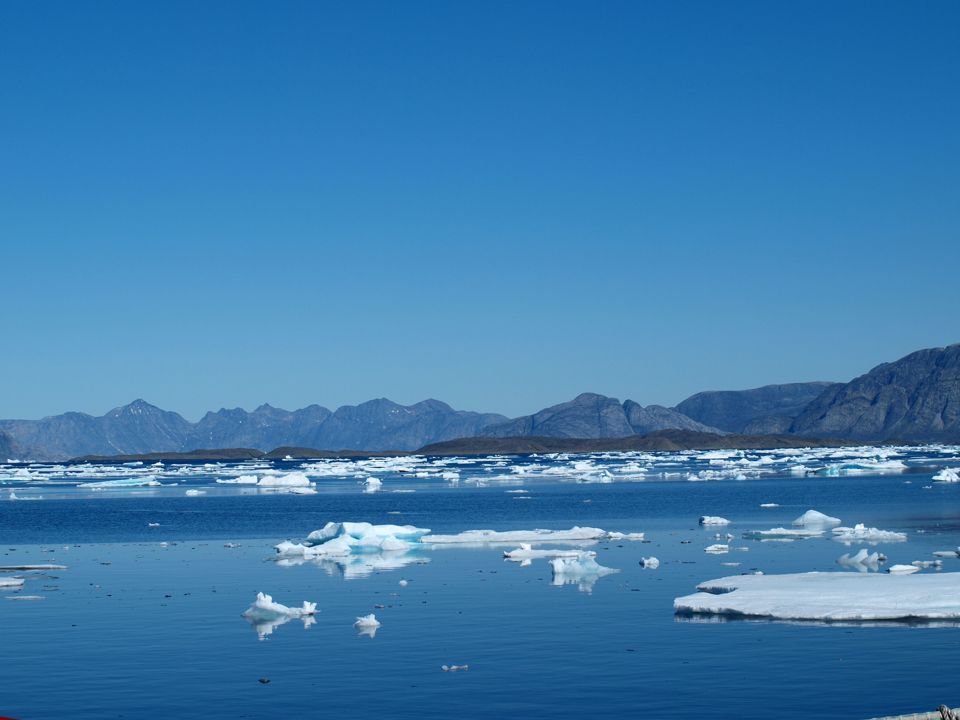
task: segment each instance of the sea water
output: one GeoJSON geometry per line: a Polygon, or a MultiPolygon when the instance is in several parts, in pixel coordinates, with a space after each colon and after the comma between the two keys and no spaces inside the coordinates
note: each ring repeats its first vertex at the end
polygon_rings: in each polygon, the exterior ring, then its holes
{"type": "MultiPolygon", "coordinates": [[[[333,717],[448,718],[718,717],[865,718],[959,704],[960,627],[889,623],[839,625],[677,617],[671,603],[704,580],[747,572],[835,571],[838,556],[859,549],[821,538],[791,542],[764,542],[742,538],[751,531],[786,525],[811,507],[842,520],[907,533],[908,541],[876,546],[893,564],[932,559],[931,552],[960,546],[960,484],[931,482],[937,469],[960,466],[959,449],[937,447],[773,453],[649,453],[503,458],[143,465],[14,465],[0,466],[0,565],[62,564],[65,570],[11,573],[28,579],[20,592],[0,591],[0,715],[24,718],[138,718],[159,716],[219,718],[333,717]],[[504,546],[436,547],[367,562],[277,562],[273,546],[285,539],[299,540],[331,520],[414,525],[449,534],[475,529],[566,529],[576,525],[645,534],[645,541],[601,541],[589,546],[600,564],[619,573],[556,585],[546,559],[523,565],[502,559],[504,546]],[[294,619],[265,630],[240,617],[261,590],[285,605],[319,604],[313,624],[294,619]],[[247,475],[278,477],[304,471],[318,492],[308,495],[216,481],[247,475]],[[357,617],[373,612],[382,624],[373,637],[352,626],[357,617]],[[118,485],[94,490],[81,484],[153,478],[159,485],[118,485]],[[731,525],[702,527],[700,515],[725,516],[731,525]],[[705,554],[704,547],[729,541],[729,554],[705,554]],[[640,557],[659,557],[659,569],[642,569],[640,557]],[[373,476],[383,481],[379,492],[364,492],[373,476]],[[444,673],[441,666],[467,665],[470,669],[444,673]]],[[[942,572],[960,571],[960,559],[945,558],[942,572]]]]}

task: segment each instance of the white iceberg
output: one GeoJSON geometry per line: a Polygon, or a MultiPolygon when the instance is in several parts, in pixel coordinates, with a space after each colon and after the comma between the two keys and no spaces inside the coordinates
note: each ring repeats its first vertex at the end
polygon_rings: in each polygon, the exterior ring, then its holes
{"type": "Polygon", "coordinates": [[[583,553],[576,557],[559,557],[551,559],[550,563],[553,575],[551,584],[558,586],[573,584],[577,584],[582,592],[590,592],[593,586],[600,577],[620,572],[619,570],[602,566],[596,562],[594,553],[583,553]]]}
{"type": "Polygon", "coordinates": [[[932,480],[937,482],[952,483],[956,483],[960,482],[960,468],[945,468],[933,475],[932,480]]]}
{"type": "Polygon", "coordinates": [[[365,480],[363,484],[365,493],[374,493],[379,491],[382,487],[382,482],[379,478],[371,477],[365,480]]]}
{"type": "Polygon", "coordinates": [[[883,542],[902,542],[907,540],[907,535],[904,533],[882,530],[875,528],[867,528],[864,524],[860,523],[851,528],[849,527],[843,527],[833,528],[832,532],[834,541],[843,542],[848,544],[858,542],[876,543],[883,542]]]}
{"type": "Polygon", "coordinates": [[[730,524],[730,520],[717,516],[701,516],[699,519],[699,524],[706,526],[717,526],[730,524]]]}
{"type": "Polygon", "coordinates": [[[376,617],[374,613],[364,616],[357,616],[354,626],[359,631],[359,635],[373,638],[381,625],[381,624],[376,617]]]}
{"type": "Polygon", "coordinates": [[[257,484],[260,487],[278,488],[301,487],[307,487],[313,485],[308,477],[302,472],[290,472],[290,473],[274,475],[265,475],[261,477],[257,484]]]}
{"type": "Polygon", "coordinates": [[[660,562],[656,557],[642,557],[640,561],[640,566],[646,569],[655,569],[659,568],[660,562]]]}
{"type": "Polygon", "coordinates": [[[681,614],[711,614],[762,617],[790,620],[851,621],[866,620],[947,619],[960,620],[960,573],[906,575],[833,572],[815,572],[781,575],[746,575],[726,577],[701,583],[697,593],[674,599],[674,609],[681,614]]]}
{"type": "Polygon", "coordinates": [[[382,525],[373,525],[369,523],[345,522],[328,522],[324,527],[309,534],[305,544],[286,541],[275,546],[279,557],[303,557],[307,558],[348,556],[352,553],[404,552],[416,546],[416,540],[431,530],[414,526],[382,525]]]}
{"type": "Polygon", "coordinates": [[[802,515],[794,520],[792,524],[798,526],[816,526],[839,525],[842,520],[827,515],[818,511],[812,509],[807,511],[802,515]]]}
{"type": "Polygon", "coordinates": [[[278,603],[274,602],[271,596],[260,592],[254,602],[242,615],[252,625],[260,640],[264,640],[273,633],[276,628],[297,618],[302,621],[305,630],[316,622],[314,616],[317,612],[316,604],[305,601],[301,608],[291,608],[278,603]]]}

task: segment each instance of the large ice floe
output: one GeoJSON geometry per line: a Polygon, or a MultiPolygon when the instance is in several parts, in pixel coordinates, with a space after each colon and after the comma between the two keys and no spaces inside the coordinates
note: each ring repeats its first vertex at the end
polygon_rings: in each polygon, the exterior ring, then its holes
{"type": "Polygon", "coordinates": [[[848,527],[838,527],[832,529],[832,539],[847,544],[863,542],[874,544],[882,542],[902,542],[907,540],[906,533],[869,528],[860,522],[852,528],[848,527]]]}
{"type": "Polygon", "coordinates": [[[674,609],[681,614],[708,614],[806,621],[960,620],[960,573],[903,575],[897,574],[868,574],[841,572],[813,572],[781,575],[739,575],[707,581],[697,586],[698,593],[674,599],[674,609]]]}
{"type": "Polygon", "coordinates": [[[315,623],[314,616],[317,612],[316,603],[305,601],[301,607],[288,607],[274,601],[270,595],[258,592],[256,599],[242,615],[246,619],[251,623],[261,640],[265,639],[279,626],[294,619],[301,619],[305,630],[315,623]]]}

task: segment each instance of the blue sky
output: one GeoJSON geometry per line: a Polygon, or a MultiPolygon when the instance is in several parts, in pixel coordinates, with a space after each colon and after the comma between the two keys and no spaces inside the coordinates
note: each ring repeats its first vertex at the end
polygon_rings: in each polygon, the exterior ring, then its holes
{"type": "Polygon", "coordinates": [[[814,379],[844,380],[915,349],[960,341],[960,4],[953,2],[443,2],[230,2],[11,2],[0,4],[0,241],[3,275],[0,417],[38,417],[72,408],[98,414],[139,396],[194,419],[208,408],[353,404],[380,395],[406,403],[433,396],[465,409],[524,414],[588,390],[649,403],[674,404],[695,391],[814,379]]]}

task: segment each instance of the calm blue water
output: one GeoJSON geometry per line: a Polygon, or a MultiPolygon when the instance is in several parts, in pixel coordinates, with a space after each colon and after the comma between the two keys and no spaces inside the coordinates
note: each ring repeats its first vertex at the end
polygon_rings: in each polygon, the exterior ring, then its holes
{"type": "MultiPolygon", "coordinates": [[[[197,471],[186,484],[208,490],[203,497],[184,497],[183,486],[93,494],[56,479],[16,485],[19,494],[42,493],[41,502],[0,502],[0,564],[63,563],[68,570],[31,574],[22,593],[46,598],[38,601],[0,600],[0,714],[21,718],[96,718],[172,716],[218,718],[335,717],[444,718],[718,717],[859,718],[936,708],[939,703],[959,704],[960,627],[834,626],[769,622],[694,622],[673,616],[672,598],[692,592],[699,581],[756,569],[769,573],[837,569],[835,558],[852,549],[826,539],[776,544],[739,539],[748,530],[785,525],[810,507],[855,522],[909,533],[909,542],[879,546],[892,563],[931,558],[931,551],[960,546],[960,485],[929,482],[935,463],[902,473],[835,477],[774,475],[741,481],[681,482],[660,479],[594,484],[541,476],[523,483],[530,500],[504,491],[521,486],[489,481],[486,487],[451,483],[381,474],[386,492],[363,494],[354,477],[321,480],[318,495],[244,494],[197,471]],[[552,585],[550,566],[541,559],[526,567],[502,560],[500,547],[422,550],[404,568],[347,579],[335,564],[282,566],[272,560],[272,546],[285,538],[300,538],[330,520],[408,523],[450,534],[472,528],[519,529],[589,525],[612,530],[646,532],[647,542],[603,542],[592,547],[603,565],[621,570],[588,588],[552,585]],[[240,615],[259,590],[290,606],[316,600],[321,611],[310,628],[293,619],[262,640],[240,615]],[[697,526],[701,514],[728,516],[734,545],[749,549],[716,556],[703,553],[717,530],[697,526]],[[358,635],[351,622],[372,611],[383,622],[374,639],[358,635]],[[638,559],[653,554],[662,561],[659,570],[643,570],[638,559]],[[469,672],[443,673],[442,664],[470,664],[469,672]]],[[[944,571],[960,571],[960,560],[946,560],[944,571]]]]}

